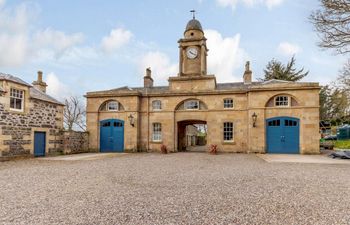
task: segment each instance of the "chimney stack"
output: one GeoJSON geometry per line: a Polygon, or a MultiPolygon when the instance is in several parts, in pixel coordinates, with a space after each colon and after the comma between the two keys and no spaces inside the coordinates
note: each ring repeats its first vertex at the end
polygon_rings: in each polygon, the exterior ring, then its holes
{"type": "Polygon", "coordinates": [[[32,83],[34,87],[43,92],[46,93],[46,89],[47,85],[44,81],[43,83],[43,73],[42,71],[38,71],[37,81],[35,81],[32,83]]]}
{"type": "Polygon", "coordinates": [[[144,87],[147,88],[152,88],[153,86],[153,80],[151,76],[151,70],[152,69],[148,68],[146,70],[146,75],[144,77],[144,87]]]}
{"type": "Polygon", "coordinates": [[[250,63],[251,62],[247,61],[245,67],[245,71],[243,76],[244,84],[251,84],[252,82],[252,71],[250,69],[250,63]]]}

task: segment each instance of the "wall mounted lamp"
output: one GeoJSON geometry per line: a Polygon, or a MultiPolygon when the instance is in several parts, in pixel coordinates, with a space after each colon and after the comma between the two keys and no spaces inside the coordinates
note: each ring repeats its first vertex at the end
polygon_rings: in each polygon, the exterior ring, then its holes
{"type": "Polygon", "coordinates": [[[133,115],[131,113],[128,117],[129,122],[132,127],[136,126],[135,125],[135,119],[133,115]]]}
{"type": "Polygon", "coordinates": [[[253,126],[254,127],[256,127],[257,116],[258,115],[254,112],[252,116],[253,126]]]}

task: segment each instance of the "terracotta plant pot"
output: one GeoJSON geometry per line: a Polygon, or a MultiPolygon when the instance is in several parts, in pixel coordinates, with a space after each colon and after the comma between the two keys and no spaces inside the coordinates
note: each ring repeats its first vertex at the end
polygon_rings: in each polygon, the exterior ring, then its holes
{"type": "Polygon", "coordinates": [[[212,154],[217,154],[218,148],[219,147],[215,144],[211,144],[209,147],[209,153],[212,154]]]}
{"type": "Polygon", "coordinates": [[[161,147],[161,153],[166,154],[168,153],[168,151],[166,146],[162,144],[161,147]]]}

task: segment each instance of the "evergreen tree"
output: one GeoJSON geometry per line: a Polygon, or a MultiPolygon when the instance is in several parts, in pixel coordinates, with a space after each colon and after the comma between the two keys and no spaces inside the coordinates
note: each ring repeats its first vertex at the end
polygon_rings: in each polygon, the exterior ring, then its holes
{"type": "Polygon", "coordinates": [[[304,68],[297,70],[295,67],[295,63],[296,61],[294,55],[289,62],[288,61],[287,65],[283,65],[280,61],[273,59],[267,64],[266,69],[264,69],[264,78],[259,80],[265,81],[273,79],[283,80],[290,81],[298,81],[307,76],[309,72],[304,72],[304,68]]]}

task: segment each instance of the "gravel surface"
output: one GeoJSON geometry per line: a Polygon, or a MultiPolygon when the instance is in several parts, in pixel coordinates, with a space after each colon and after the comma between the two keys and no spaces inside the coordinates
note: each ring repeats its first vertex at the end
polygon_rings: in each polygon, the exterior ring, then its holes
{"type": "Polygon", "coordinates": [[[87,161],[50,161],[34,159],[0,163],[0,224],[153,224],[328,224],[350,224],[350,165],[342,165],[282,163],[268,163],[252,154],[234,154],[210,155],[203,153],[178,153],[169,155],[153,154],[130,154],[119,157],[87,161]]]}

